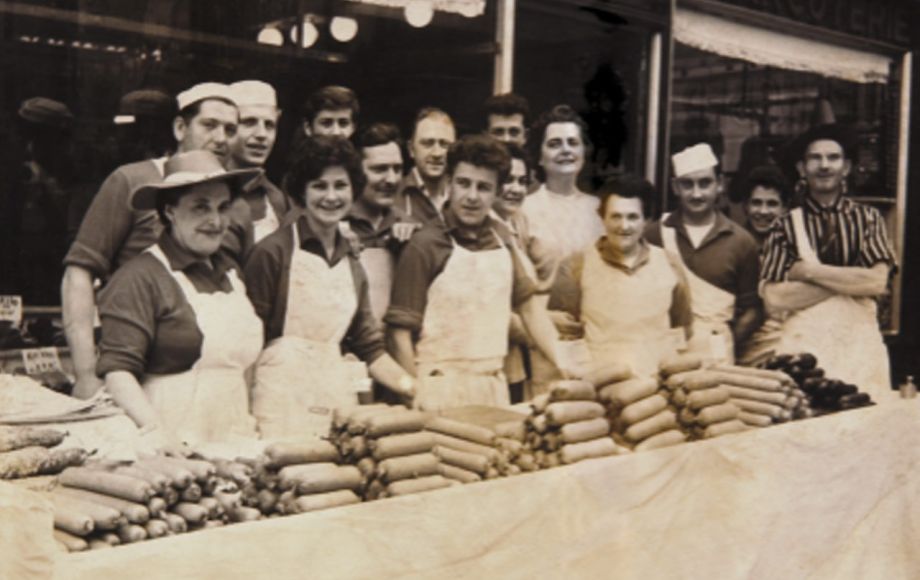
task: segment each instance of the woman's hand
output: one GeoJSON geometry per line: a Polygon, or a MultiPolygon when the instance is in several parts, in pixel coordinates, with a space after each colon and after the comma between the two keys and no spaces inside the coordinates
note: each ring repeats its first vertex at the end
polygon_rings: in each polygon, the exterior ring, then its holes
{"type": "Polygon", "coordinates": [[[167,431],[155,424],[148,426],[141,430],[140,434],[144,447],[155,451],[160,454],[172,457],[177,457],[184,458],[189,456],[194,452],[190,448],[173,433],[167,431]]]}

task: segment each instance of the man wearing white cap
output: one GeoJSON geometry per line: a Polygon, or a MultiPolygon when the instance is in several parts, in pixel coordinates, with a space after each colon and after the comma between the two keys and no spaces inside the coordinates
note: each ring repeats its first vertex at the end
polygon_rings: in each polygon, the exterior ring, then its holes
{"type": "Polygon", "coordinates": [[[646,228],[645,237],[650,243],[661,246],[678,258],[687,276],[691,297],[694,322],[690,349],[711,360],[734,361],[734,345],[742,343],[761,323],[761,305],[758,293],[759,257],[757,244],[749,233],[717,210],[716,205],[722,190],[722,178],[718,169],[718,161],[709,144],[697,144],[672,156],[673,170],[672,188],[679,201],[679,208],[646,228]]]}
{"type": "MultiPolygon", "coordinates": [[[[236,133],[230,140],[229,146],[230,152],[228,167],[232,169],[262,168],[272,151],[277,135],[277,125],[281,112],[277,106],[276,92],[270,84],[256,80],[246,80],[235,83],[230,86],[239,111],[239,125],[236,133]]],[[[283,216],[292,208],[290,199],[262,173],[245,188],[242,197],[248,204],[248,219],[252,224],[255,244],[279,228],[283,216]]]]}
{"type": "MultiPolygon", "coordinates": [[[[73,243],[64,259],[65,271],[61,287],[64,324],[77,379],[73,394],[84,398],[90,396],[102,385],[95,373],[96,360],[94,338],[95,281],[106,282],[118,267],[156,242],[163,229],[154,210],[133,210],[129,202],[131,191],[141,186],[162,180],[166,157],[123,165],[118,168],[104,181],[86,213],[73,243]]],[[[195,85],[176,97],[179,113],[173,121],[173,131],[179,153],[201,149],[210,151],[220,158],[225,158],[228,152],[228,136],[235,134],[238,118],[237,110],[228,85],[208,82],[195,85]]]]}

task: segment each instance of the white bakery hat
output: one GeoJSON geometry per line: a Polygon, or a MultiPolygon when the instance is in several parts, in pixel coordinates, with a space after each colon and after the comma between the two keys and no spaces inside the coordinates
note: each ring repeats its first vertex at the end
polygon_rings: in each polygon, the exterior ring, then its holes
{"type": "Polygon", "coordinates": [[[206,82],[197,84],[178,94],[176,98],[178,107],[180,111],[193,104],[202,100],[216,98],[225,100],[230,102],[236,104],[233,93],[228,85],[222,83],[210,82],[206,82]]]}
{"type": "Polygon", "coordinates": [[[257,80],[245,80],[234,83],[229,86],[234,100],[238,106],[266,106],[277,107],[277,102],[276,91],[270,84],[257,80]]]}
{"type": "Polygon", "coordinates": [[[705,143],[699,143],[672,155],[672,160],[674,176],[679,177],[697,171],[718,166],[718,160],[710,146],[705,143]]]}

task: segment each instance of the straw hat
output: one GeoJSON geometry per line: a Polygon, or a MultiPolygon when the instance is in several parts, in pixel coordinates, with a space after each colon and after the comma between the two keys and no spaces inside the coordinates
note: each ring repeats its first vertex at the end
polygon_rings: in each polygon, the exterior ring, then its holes
{"type": "Polygon", "coordinates": [[[135,210],[150,210],[156,208],[159,193],[190,186],[218,182],[227,182],[233,196],[238,195],[245,185],[262,173],[261,169],[255,168],[226,171],[214,154],[204,150],[197,150],[177,154],[168,159],[165,164],[165,176],[162,182],[140,186],[132,192],[131,205],[135,210]]]}

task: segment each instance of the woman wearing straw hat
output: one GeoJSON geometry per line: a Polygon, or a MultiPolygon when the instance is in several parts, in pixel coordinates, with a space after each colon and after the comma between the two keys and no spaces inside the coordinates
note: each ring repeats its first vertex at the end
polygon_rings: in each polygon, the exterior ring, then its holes
{"type": "Polygon", "coordinates": [[[260,174],[258,168],[226,172],[217,158],[207,150],[176,154],[166,162],[164,181],[135,189],[130,200],[134,210],[156,210],[165,229],[158,242],[120,268],[100,296],[102,335],[97,373],[105,379],[106,389],[155,445],[171,453],[187,453],[186,445],[198,449],[256,437],[254,418],[249,414],[248,393],[244,372],[257,359],[262,347],[262,324],[249,301],[236,264],[219,250],[228,228],[230,203],[248,181],[260,174]]]}
{"type": "Polygon", "coordinates": [[[267,345],[257,364],[252,402],[260,433],[266,439],[316,437],[328,434],[333,409],[357,404],[356,385],[367,373],[360,364],[350,365],[342,358],[343,348],[367,364],[370,377],[409,401],[415,393],[415,381],[385,352],[383,335],[370,304],[368,278],[352,247],[339,230],[340,221],[348,215],[356,191],[361,191],[364,178],[358,153],[346,138],[320,136],[307,139],[299,150],[287,182],[293,198],[303,207],[291,223],[268,236],[255,247],[244,268],[251,301],[265,324],[267,345]]]}

